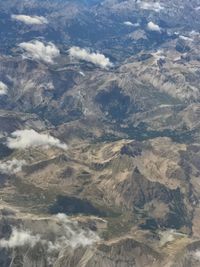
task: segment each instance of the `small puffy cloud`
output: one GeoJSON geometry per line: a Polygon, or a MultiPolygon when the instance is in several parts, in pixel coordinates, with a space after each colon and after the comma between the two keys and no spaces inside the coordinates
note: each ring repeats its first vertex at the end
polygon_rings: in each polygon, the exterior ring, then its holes
{"type": "Polygon", "coordinates": [[[8,88],[6,84],[4,84],[1,80],[0,82],[0,95],[6,95],[7,93],[8,88]]]}
{"type": "Polygon", "coordinates": [[[200,250],[196,250],[193,254],[196,259],[200,261],[200,250]]]}
{"type": "Polygon", "coordinates": [[[199,32],[198,32],[194,30],[193,30],[190,32],[190,36],[199,36],[199,32]]]}
{"type": "Polygon", "coordinates": [[[89,246],[96,242],[98,242],[100,239],[98,235],[90,230],[84,230],[80,227],[76,221],[73,221],[68,218],[69,217],[64,214],[61,213],[56,215],[57,220],[63,225],[63,233],[62,237],[57,239],[53,247],[57,247],[65,245],[75,248],[81,246],[89,246]]]}
{"type": "Polygon", "coordinates": [[[60,55],[60,51],[59,50],[54,44],[50,42],[45,45],[43,42],[36,40],[32,40],[34,41],[20,43],[19,46],[21,48],[25,51],[25,55],[26,57],[34,59],[43,61],[47,63],[51,63],[51,65],[54,61],[54,59],[60,55]]]}
{"type": "Polygon", "coordinates": [[[137,27],[141,25],[138,23],[133,23],[130,21],[125,21],[122,23],[126,26],[137,27]]]}
{"type": "Polygon", "coordinates": [[[167,243],[170,242],[174,241],[175,239],[175,234],[174,230],[169,230],[165,231],[161,231],[159,232],[160,236],[160,245],[163,246],[167,243]]]}
{"type": "Polygon", "coordinates": [[[156,24],[151,21],[147,24],[148,31],[149,30],[150,31],[161,32],[161,30],[160,26],[156,24]]]}
{"type": "Polygon", "coordinates": [[[23,149],[31,147],[38,147],[42,146],[47,148],[52,147],[56,147],[65,150],[67,150],[67,145],[63,143],[60,142],[60,140],[54,137],[47,134],[43,134],[39,133],[34,130],[30,129],[32,130],[18,130],[12,133],[11,136],[12,137],[8,137],[6,143],[9,148],[14,149],[23,149]]]}
{"type": "Polygon", "coordinates": [[[106,69],[113,66],[114,65],[110,62],[109,58],[105,57],[103,54],[91,52],[89,50],[74,46],[69,49],[69,54],[70,56],[75,58],[79,60],[83,60],[89,62],[90,62],[102,68],[106,69]]]}
{"type": "Polygon", "coordinates": [[[14,159],[3,162],[0,161],[0,172],[6,174],[14,174],[21,171],[23,166],[27,165],[25,160],[18,160],[14,158],[14,159]]]}
{"type": "Polygon", "coordinates": [[[36,235],[33,236],[29,231],[19,230],[15,228],[12,231],[12,233],[9,239],[1,239],[0,242],[0,247],[9,248],[21,247],[27,245],[31,246],[32,248],[38,241],[39,243],[40,237],[36,235]]]}
{"type": "Polygon", "coordinates": [[[23,15],[13,15],[10,17],[14,20],[22,22],[28,25],[38,25],[47,24],[48,22],[46,18],[42,16],[31,16],[25,15],[21,14],[23,15]]]}
{"type": "Polygon", "coordinates": [[[156,12],[159,12],[165,8],[158,2],[146,2],[142,1],[144,2],[140,2],[140,8],[146,10],[152,10],[156,12]]]}
{"type": "Polygon", "coordinates": [[[193,42],[193,39],[191,38],[186,36],[180,35],[179,38],[185,41],[193,42]]]}
{"type": "Polygon", "coordinates": [[[134,24],[132,22],[128,21],[124,21],[123,24],[127,26],[134,26],[134,24]]]}
{"type": "Polygon", "coordinates": [[[155,58],[156,61],[162,59],[164,60],[166,57],[164,54],[164,51],[162,50],[158,50],[155,52],[150,54],[155,58]]]}
{"type": "Polygon", "coordinates": [[[80,71],[79,74],[84,77],[87,76],[83,73],[85,72],[80,71]]]}

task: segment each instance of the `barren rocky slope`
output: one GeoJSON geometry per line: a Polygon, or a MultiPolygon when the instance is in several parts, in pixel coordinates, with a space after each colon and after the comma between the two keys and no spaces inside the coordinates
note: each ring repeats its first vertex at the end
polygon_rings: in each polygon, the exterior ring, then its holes
{"type": "Polygon", "coordinates": [[[200,215],[200,126],[199,122],[200,106],[199,48],[200,44],[199,25],[200,2],[196,0],[190,1],[145,1],[95,0],[75,1],[61,0],[49,1],[27,0],[15,1],[7,0],[0,3],[0,36],[1,40],[0,55],[0,266],[5,267],[187,267],[200,267],[200,234],[199,227],[200,215]]]}

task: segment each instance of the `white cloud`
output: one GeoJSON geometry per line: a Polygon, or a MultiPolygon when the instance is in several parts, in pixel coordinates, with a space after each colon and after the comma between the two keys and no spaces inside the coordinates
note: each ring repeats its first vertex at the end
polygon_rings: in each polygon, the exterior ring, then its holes
{"type": "Polygon", "coordinates": [[[20,14],[22,15],[13,15],[10,17],[14,20],[22,22],[28,25],[38,25],[47,24],[48,22],[46,18],[42,16],[32,16],[24,15],[20,14]]]}
{"type": "Polygon", "coordinates": [[[167,230],[165,231],[161,231],[159,232],[160,236],[160,245],[163,246],[167,243],[171,242],[175,240],[175,234],[174,230],[167,230]]]}
{"type": "Polygon", "coordinates": [[[77,222],[69,219],[68,218],[65,214],[57,214],[56,217],[63,226],[63,233],[62,237],[57,239],[54,245],[54,247],[59,247],[59,246],[63,247],[63,245],[67,245],[73,248],[75,248],[81,246],[88,246],[100,240],[99,236],[95,233],[90,230],[85,230],[81,229],[77,222]]]}
{"type": "Polygon", "coordinates": [[[109,58],[106,58],[103,54],[91,52],[89,50],[80,48],[78,47],[71,47],[69,50],[69,54],[70,56],[75,58],[79,60],[83,60],[89,62],[90,62],[102,68],[106,69],[113,66],[114,65],[110,62],[109,58]]]}
{"type": "Polygon", "coordinates": [[[18,130],[12,133],[11,135],[12,136],[7,138],[7,142],[6,143],[9,148],[14,149],[23,149],[31,147],[37,147],[41,146],[49,148],[50,147],[56,147],[65,150],[67,150],[67,145],[63,143],[60,142],[60,140],[47,134],[41,134],[32,129],[30,130],[18,130]]]}
{"type": "Polygon", "coordinates": [[[47,63],[51,63],[51,65],[54,61],[53,60],[60,55],[60,51],[59,50],[54,44],[50,42],[45,45],[45,44],[40,41],[36,40],[32,40],[34,41],[20,43],[19,46],[20,47],[25,51],[25,56],[33,59],[40,60],[41,60],[47,63]]]}
{"type": "Polygon", "coordinates": [[[180,35],[179,38],[185,41],[193,42],[193,39],[191,38],[186,36],[180,35]]]}
{"type": "Polygon", "coordinates": [[[146,10],[152,10],[156,12],[159,12],[165,8],[162,6],[161,5],[159,2],[140,2],[140,8],[146,10]]]}
{"type": "Polygon", "coordinates": [[[190,36],[199,36],[199,32],[198,32],[194,30],[193,30],[190,32],[190,36]]]}
{"type": "Polygon", "coordinates": [[[164,51],[162,50],[157,50],[156,52],[152,53],[151,53],[153,57],[154,57],[156,61],[162,59],[164,60],[166,57],[164,54],[164,51]]]}
{"type": "Polygon", "coordinates": [[[140,24],[138,23],[133,23],[130,21],[124,21],[123,24],[127,26],[136,27],[140,26],[140,24]]]}
{"type": "Polygon", "coordinates": [[[156,24],[151,21],[147,24],[147,26],[148,30],[152,31],[161,32],[161,30],[160,26],[156,24]]]}
{"type": "Polygon", "coordinates": [[[200,250],[196,250],[194,253],[194,257],[198,260],[200,261],[200,250]]]}
{"type": "Polygon", "coordinates": [[[0,172],[6,174],[14,174],[21,171],[23,166],[27,165],[25,160],[18,160],[14,158],[14,159],[3,162],[0,161],[0,172]]]}
{"type": "Polygon", "coordinates": [[[64,214],[59,214],[54,217],[59,224],[59,231],[58,228],[53,229],[49,232],[49,236],[53,237],[52,241],[45,238],[48,236],[41,234],[34,234],[27,230],[21,230],[13,227],[12,232],[9,239],[0,239],[0,247],[9,248],[21,247],[26,245],[33,247],[36,243],[40,242],[46,247],[47,251],[51,254],[52,252],[61,250],[63,247],[68,246],[75,248],[81,246],[89,246],[96,242],[100,240],[99,236],[94,232],[90,230],[82,229],[79,225],[77,221],[71,220],[64,214]]]}
{"type": "MultiPolygon", "coordinates": [[[[38,229],[37,233],[26,230],[20,230],[13,227],[11,235],[8,239],[0,239],[0,247],[7,248],[5,249],[20,247],[26,247],[28,250],[38,244],[38,243],[42,245],[48,264],[48,266],[52,266],[55,262],[59,254],[63,252],[67,246],[73,249],[81,246],[82,247],[89,246],[96,242],[100,240],[99,236],[94,232],[88,229],[82,229],[78,222],[74,220],[69,219],[65,214],[59,214],[51,218],[54,220],[54,227],[47,227],[46,231],[40,230],[39,224],[41,226],[40,222],[37,227],[33,227],[33,229],[38,229]]],[[[37,224],[38,219],[34,222],[37,224]]],[[[47,220],[44,218],[45,222],[47,220]]]]}
{"type": "Polygon", "coordinates": [[[123,24],[127,26],[134,26],[134,24],[132,22],[128,21],[124,21],[124,23],[123,24]]]}
{"type": "Polygon", "coordinates": [[[6,95],[7,93],[8,88],[7,85],[5,85],[1,80],[0,82],[0,95],[6,95]]]}
{"type": "Polygon", "coordinates": [[[0,247],[9,248],[21,247],[27,245],[31,246],[32,247],[38,242],[39,242],[40,239],[38,235],[34,235],[34,237],[29,231],[19,230],[15,228],[14,228],[10,237],[7,241],[7,239],[1,239],[0,242],[0,247]]]}
{"type": "Polygon", "coordinates": [[[84,77],[87,76],[83,73],[85,72],[80,71],[79,74],[84,77]]]}

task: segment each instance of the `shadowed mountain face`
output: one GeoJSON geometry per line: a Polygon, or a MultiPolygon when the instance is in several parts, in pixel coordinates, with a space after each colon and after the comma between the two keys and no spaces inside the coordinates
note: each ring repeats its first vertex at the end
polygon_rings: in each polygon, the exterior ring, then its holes
{"type": "Polygon", "coordinates": [[[199,121],[200,109],[200,15],[200,2],[196,0],[125,1],[119,0],[47,0],[6,0],[0,2],[0,208],[0,267],[183,267],[200,267],[200,125],[199,121]]]}

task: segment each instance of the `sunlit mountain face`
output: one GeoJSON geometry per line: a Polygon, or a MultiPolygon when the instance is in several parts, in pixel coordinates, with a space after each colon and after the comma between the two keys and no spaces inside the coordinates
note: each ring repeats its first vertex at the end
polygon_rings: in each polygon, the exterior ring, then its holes
{"type": "Polygon", "coordinates": [[[199,228],[200,216],[200,125],[199,121],[200,109],[200,1],[178,0],[157,1],[129,0],[73,0],[5,0],[0,2],[0,267],[185,267],[200,267],[200,233],[199,228]]]}

